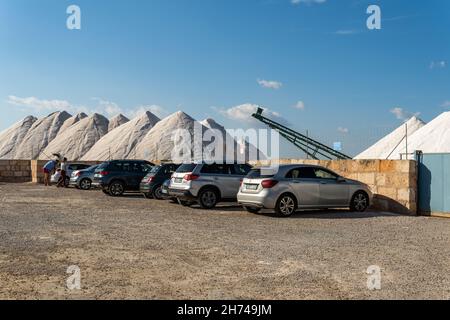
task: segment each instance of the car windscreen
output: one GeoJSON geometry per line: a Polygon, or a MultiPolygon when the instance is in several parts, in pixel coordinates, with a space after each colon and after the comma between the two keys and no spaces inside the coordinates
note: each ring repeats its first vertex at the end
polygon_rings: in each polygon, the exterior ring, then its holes
{"type": "Polygon", "coordinates": [[[105,169],[109,166],[110,163],[109,162],[105,162],[99,165],[95,168],[95,171],[101,171],[105,169]]]}
{"type": "Polygon", "coordinates": [[[196,166],[196,164],[183,164],[175,171],[178,173],[188,173],[193,172],[196,166]]]}
{"type": "Polygon", "coordinates": [[[274,175],[273,170],[267,169],[253,169],[247,174],[246,178],[251,179],[270,178],[274,177],[274,175]]]}

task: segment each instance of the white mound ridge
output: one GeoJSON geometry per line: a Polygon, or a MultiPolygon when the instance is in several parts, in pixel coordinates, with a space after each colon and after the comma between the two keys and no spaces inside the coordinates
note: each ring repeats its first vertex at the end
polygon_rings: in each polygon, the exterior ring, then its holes
{"type": "Polygon", "coordinates": [[[144,137],[149,131],[160,119],[150,112],[147,111],[143,114],[120,126],[111,131],[99,140],[82,158],[82,160],[103,161],[111,159],[124,159],[128,158],[135,147],[144,137]]]}
{"type": "MultiPolygon", "coordinates": [[[[360,154],[355,157],[355,159],[397,159],[400,157],[398,149],[406,145],[406,127],[404,123],[402,125],[386,136],[364,151],[360,154]]],[[[408,145],[410,145],[412,136],[420,129],[425,126],[425,123],[420,119],[416,117],[413,117],[406,122],[408,130],[408,145]]]]}
{"type": "Polygon", "coordinates": [[[110,119],[109,122],[108,132],[109,132],[122,125],[130,121],[128,118],[121,114],[118,115],[110,119]]]}
{"type": "Polygon", "coordinates": [[[103,116],[98,114],[95,114],[83,119],[71,126],[59,135],[52,141],[48,145],[40,155],[39,158],[43,159],[47,159],[55,153],[58,153],[72,161],[81,159],[108,131],[109,120],[103,116]]]}
{"type": "Polygon", "coordinates": [[[60,129],[59,134],[61,133],[74,124],[78,122],[83,119],[89,117],[84,113],[80,113],[76,115],[71,117],[64,122],[60,129]]]}
{"type": "Polygon", "coordinates": [[[15,159],[16,150],[25,137],[28,132],[32,126],[38,119],[32,116],[27,116],[27,117],[13,125],[13,126],[0,133],[0,159],[15,159]]]}
{"type": "Polygon", "coordinates": [[[68,113],[64,111],[53,113],[46,117],[35,121],[25,136],[23,140],[17,148],[14,158],[17,159],[36,159],[46,147],[58,134],[65,121],[72,116],[68,113]]]}
{"type": "MultiPolygon", "coordinates": [[[[450,111],[443,113],[421,128],[413,133],[408,140],[408,159],[414,159],[414,152],[419,150],[425,153],[450,153],[450,111]]],[[[406,145],[404,144],[398,146],[393,153],[391,159],[400,159],[402,154],[404,159],[406,159],[406,145]]]]}

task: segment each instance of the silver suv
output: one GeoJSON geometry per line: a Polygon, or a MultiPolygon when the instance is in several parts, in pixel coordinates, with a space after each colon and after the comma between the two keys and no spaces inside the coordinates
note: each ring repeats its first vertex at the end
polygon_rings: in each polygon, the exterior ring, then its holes
{"type": "Polygon", "coordinates": [[[184,164],[180,166],[172,176],[169,188],[169,195],[178,199],[181,204],[186,205],[196,202],[204,209],[212,209],[221,201],[236,201],[236,197],[243,179],[251,170],[251,166],[244,164],[184,164]]]}
{"type": "Polygon", "coordinates": [[[275,209],[276,213],[285,217],[290,216],[298,209],[349,208],[353,211],[364,212],[369,206],[373,196],[368,186],[360,182],[344,178],[333,172],[320,166],[304,165],[281,165],[276,172],[269,169],[253,169],[244,180],[237,196],[239,202],[248,212],[256,213],[263,209],[275,209]]]}

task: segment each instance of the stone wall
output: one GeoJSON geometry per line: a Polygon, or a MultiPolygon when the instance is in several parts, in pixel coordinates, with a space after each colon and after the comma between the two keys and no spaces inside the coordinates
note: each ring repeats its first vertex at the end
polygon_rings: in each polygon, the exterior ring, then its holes
{"type": "Polygon", "coordinates": [[[16,183],[31,182],[31,172],[30,161],[26,160],[0,160],[0,182],[11,182],[16,183]]]}
{"type": "MultiPolygon", "coordinates": [[[[374,194],[373,208],[381,210],[405,214],[416,214],[417,208],[417,167],[415,161],[405,160],[330,160],[332,161],[320,160],[288,159],[282,159],[279,164],[311,164],[323,166],[347,178],[357,180],[367,184],[374,194]]],[[[268,164],[263,162],[253,164],[260,165],[268,164]]]]}

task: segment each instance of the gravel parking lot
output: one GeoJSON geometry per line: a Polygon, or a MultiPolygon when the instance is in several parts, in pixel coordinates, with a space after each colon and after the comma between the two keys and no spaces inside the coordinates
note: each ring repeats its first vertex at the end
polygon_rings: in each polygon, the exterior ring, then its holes
{"type": "Polygon", "coordinates": [[[383,298],[450,299],[450,220],[424,217],[411,217],[375,212],[360,214],[344,211],[300,212],[288,219],[277,218],[268,212],[254,216],[229,203],[211,211],[183,207],[166,201],[147,200],[137,195],[111,199],[98,191],[83,192],[75,189],[59,189],[27,184],[0,184],[0,298],[7,299],[135,299],[178,299],[379,299],[383,298]],[[66,289],[67,267],[77,264],[81,271],[81,290],[66,289]],[[372,265],[381,266],[381,290],[367,290],[367,268],[372,265]]]}

